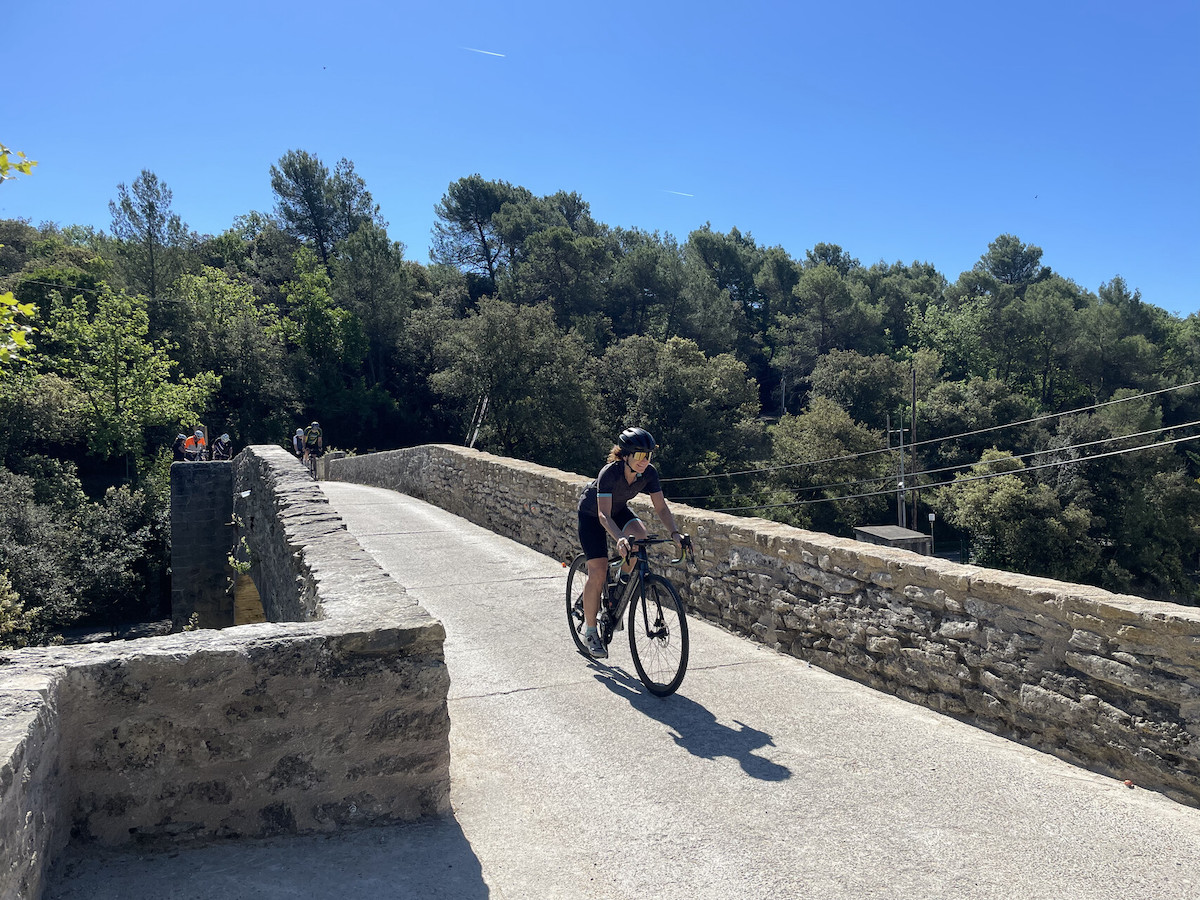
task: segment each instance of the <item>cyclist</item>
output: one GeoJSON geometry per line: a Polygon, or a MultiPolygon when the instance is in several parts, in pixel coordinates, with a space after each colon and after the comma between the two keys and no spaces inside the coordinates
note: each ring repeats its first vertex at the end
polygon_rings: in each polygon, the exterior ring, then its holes
{"type": "Polygon", "coordinates": [[[303,458],[304,454],[304,428],[297,428],[295,433],[292,438],[292,444],[294,452],[298,458],[303,458]]]}
{"type": "Polygon", "coordinates": [[[303,440],[304,456],[305,462],[312,456],[320,457],[323,453],[323,435],[318,422],[314,420],[303,432],[303,440]]]}
{"type": "Polygon", "coordinates": [[[229,433],[223,433],[214,443],[211,449],[210,458],[213,460],[229,460],[231,457],[231,439],[229,433]]]}
{"type": "Polygon", "coordinates": [[[187,439],[187,435],[183,433],[179,433],[176,438],[172,447],[173,457],[173,461],[185,461],[187,458],[184,449],[187,439]]]}
{"type": "Polygon", "coordinates": [[[204,459],[206,450],[206,442],[203,431],[197,427],[193,436],[188,438],[184,444],[184,453],[187,460],[192,461],[199,461],[204,459]]]}
{"type": "Polygon", "coordinates": [[[648,494],[658,517],[680,548],[691,548],[690,539],[679,531],[662,491],[657,471],[650,461],[657,444],[652,435],[640,426],[624,429],[611,450],[606,464],[584,492],[578,504],[578,528],[580,543],[587,557],[588,577],[583,593],[585,628],[584,642],[593,658],[607,658],[607,651],[598,633],[596,621],[607,574],[608,556],[607,538],[611,536],[617,543],[618,554],[626,559],[625,572],[631,568],[631,540],[647,537],[646,525],[628,508],[628,501],[641,492],[648,494]]]}

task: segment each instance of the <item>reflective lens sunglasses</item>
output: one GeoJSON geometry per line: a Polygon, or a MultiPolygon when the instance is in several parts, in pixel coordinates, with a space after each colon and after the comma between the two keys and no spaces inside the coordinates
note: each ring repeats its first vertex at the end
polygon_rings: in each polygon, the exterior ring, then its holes
{"type": "Polygon", "coordinates": [[[647,461],[651,459],[652,455],[652,451],[637,451],[632,454],[633,461],[647,461]]]}

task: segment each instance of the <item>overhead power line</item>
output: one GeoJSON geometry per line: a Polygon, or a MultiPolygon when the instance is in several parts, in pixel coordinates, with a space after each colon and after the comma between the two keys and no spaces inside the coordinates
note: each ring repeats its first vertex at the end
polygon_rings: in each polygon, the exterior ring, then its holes
{"type": "MultiPolygon", "coordinates": [[[[906,447],[917,447],[970,437],[1003,429],[1021,426],[1089,411],[1116,404],[1151,397],[1200,385],[1199,380],[1180,385],[1107,401],[1062,412],[1046,414],[1028,419],[920,441],[906,447]]],[[[888,447],[818,460],[721,473],[703,475],[660,478],[661,483],[670,483],[713,478],[733,477],[750,474],[758,474],[829,463],[849,461],[883,453],[895,452],[897,448],[888,447]]]]}
{"type": "MultiPolygon", "coordinates": [[[[1092,446],[1145,437],[1188,427],[1200,426],[1200,419],[1195,421],[1124,435],[1114,436],[1081,443],[1011,455],[1007,458],[1019,460],[1035,457],[1070,452],[1092,446]]],[[[790,487],[794,491],[813,491],[846,488],[892,480],[897,477],[896,473],[820,485],[790,487]]],[[[912,479],[931,476],[942,473],[969,469],[982,461],[976,461],[937,468],[906,473],[905,478],[912,479]]],[[[721,496],[719,493],[699,496],[684,497],[672,496],[672,500],[678,502],[701,501],[721,496]]],[[[926,485],[912,484],[909,489],[920,489],[926,485]]]]}
{"type": "MultiPolygon", "coordinates": [[[[1009,475],[1019,475],[1047,468],[1081,463],[1200,439],[1200,434],[1185,437],[1068,460],[1063,460],[1006,471],[969,476],[959,476],[952,480],[922,485],[921,490],[957,485],[1009,475]]],[[[820,498],[774,504],[761,504],[737,507],[715,509],[714,512],[734,512],[757,509],[787,508],[826,502],[834,502],[895,494],[897,489],[893,488],[859,494],[827,498],[820,498]]]]}

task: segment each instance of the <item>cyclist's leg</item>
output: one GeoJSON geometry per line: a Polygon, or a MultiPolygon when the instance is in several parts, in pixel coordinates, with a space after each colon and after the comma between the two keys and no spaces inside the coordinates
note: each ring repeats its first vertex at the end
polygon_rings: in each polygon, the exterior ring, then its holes
{"type": "MultiPolygon", "coordinates": [[[[626,537],[632,540],[637,540],[647,538],[648,532],[644,524],[640,519],[633,515],[622,527],[622,534],[626,537]]],[[[635,563],[635,559],[632,553],[622,566],[622,573],[628,575],[632,570],[635,563]]]]}
{"type": "Polygon", "coordinates": [[[580,511],[578,518],[578,531],[581,547],[587,558],[587,567],[588,577],[583,593],[583,599],[585,623],[586,628],[595,628],[603,590],[607,578],[608,542],[607,534],[597,517],[580,511]]]}
{"type": "Polygon", "coordinates": [[[596,627],[598,614],[602,595],[607,575],[607,557],[587,560],[588,577],[583,595],[585,626],[589,628],[596,627]]]}

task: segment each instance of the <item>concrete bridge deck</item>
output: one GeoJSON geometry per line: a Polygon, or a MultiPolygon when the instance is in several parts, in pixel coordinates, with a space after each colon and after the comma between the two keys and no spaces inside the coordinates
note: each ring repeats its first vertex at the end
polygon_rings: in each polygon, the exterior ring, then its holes
{"type": "Polygon", "coordinates": [[[380,489],[325,482],[324,490],[364,545],[447,629],[446,651],[451,678],[452,818],[436,823],[347,834],[203,847],[160,856],[116,854],[74,857],[49,898],[419,898],[845,898],[1164,898],[1200,896],[1200,811],[1090,772],[806,665],[693,619],[690,671],[678,695],[661,701],[644,693],[620,641],[607,665],[587,662],[573,650],[561,605],[566,572],[553,560],[413,499],[380,489]]]}

